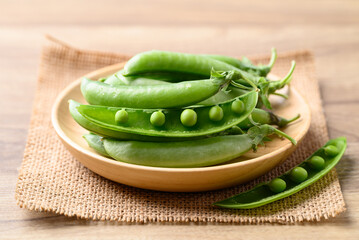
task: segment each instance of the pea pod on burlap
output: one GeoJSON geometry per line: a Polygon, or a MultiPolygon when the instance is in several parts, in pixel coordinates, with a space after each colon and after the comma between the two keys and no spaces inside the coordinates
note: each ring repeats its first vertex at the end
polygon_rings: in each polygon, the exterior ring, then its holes
{"type": "Polygon", "coordinates": [[[345,152],[346,146],[346,140],[343,136],[339,138],[330,140],[323,147],[319,149],[302,163],[286,173],[270,182],[262,183],[250,190],[221,201],[214,203],[214,205],[225,208],[242,209],[248,209],[262,206],[269,203],[273,202],[291,195],[301,190],[317,181],[330,171],[339,161],[345,152]]]}

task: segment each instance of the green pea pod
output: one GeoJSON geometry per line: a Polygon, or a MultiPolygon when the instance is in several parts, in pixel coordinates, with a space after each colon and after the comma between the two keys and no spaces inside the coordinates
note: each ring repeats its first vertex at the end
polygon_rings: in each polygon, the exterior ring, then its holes
{"type": "MultiPolygon", "coordinates": [[[[150,85],[154,85],[171,84],[171,83],[167,81],[141,77],[114,77],[114,75],[107,78],[104,82],[104,83],[112,85],[128,85],[137,86],[144,85],[142,86],[150,85]],[[131,78],[131,80],[125,80],[122,78],[131,78]]],[[[196,104],[199,105],[213,105],[233,99],[248,92],[249,91],[245,90],[232,86],[228,86],[225,91],[224,89],[223,89],[214,95],[196,104]]]]}
{"type": "Polygon", "coordinates": [[[318,150],[311,156],[298,166],[278,178],[267,183],[262,183],[248,191],[218,202],[214,203],[214,205],[226,208],[241,209],[248,209],[262,206],[294,194],[317,181],[330,171],[339,161],[345,152],[346,146],[346,138],[340,136],[340,138],[329,140],[323,147],[318,150]],[[325,161],[317,161],[318,159],[323,160],[325,161]]]}
{"type": "Polygon", "coordinates": [[[208,80],[189,81],[185,82],[152,86],[144,86],[110,85],[98,81],[94,81],[84,78],[81,83],[81,91],[87,102],[91,104],[118,107],[141,108],[171,108],[191,105],[206,99],[214,95],[224,86],[229,83],[230,79],[224,78],[215,78],[208,80]]]}
{"type": "Polygon", "coordinates": [[[154,72],[159,72],[163,71],[168,72],[177,72],[195,74],[203,76],[204,78],[210,76],[212,68],[223,71],[228,71],[238,69],[231,65],[224,62],[209,58],[199,55],[183,53],[171,52],[154,50],[140,53],[131,58],[125,65],[123,75],[126,76],[136,75],[141,73],[154,72]]]}
{"type": "Polygon", "coordinates": [[[194,114],[196,118],[187,125],[182,114],[190,109],[166,109],[162,110],[165,116],[165,123],[161,126],[154,126],[150,121],[152,113],[159,111],[155,109],[138,109],[126,108],[128,115],[128,120],[124,123],[117,123],[115,114],[123,108],[88,105],[81,105],[77,107],[79,113],[90,122],[102,128],[114,131],[151,136],[162,137],[194,137],[207,135],[220,132],[238,124],[249,116],[255,107],[258,98],[258,94],[255,90],[233,100],[217,105],[223,109],[223,117],[218,121],[214,121],[210,120],[210,111],[213,106],[208,106],[194,107],[189,116],[194,114]],[[238,109],[233,109],[233,103],[240,101],[244,106],[239,113],[238,109]]]}
{"type": "Polygon", "coordinates": [[[225,62],[239,69],[246,71],[250,71],[260,76],[264,76],[265,77],[269,73],[273,66],[276,60],[277,56],[276,49],[272,47],[272,53],[270,61],[268,65],[261,65],[257,66],[253,65],[250,61],[245,58],[241,60],[227,56],[221,55],[202,55],[204,56],[215,59],[220,61],[225,62]]]}
{"type": "Polygon", "coordinates": [[[113,158],[119,161],[133,164],[157,167],[182,168],[199,167],[215,165],[234,159],[249,151],[260,142],[261,142],[265,136],[275,133],[288,138],[294,144],[296,144],[295,140],[276,129],[268,125],[263,125],[258,127],[254,127],[256,130],[248,134],[225,136],[220,136],[196,140],[180,142],[162,142],[158,143],[150,142],[126,141],[121,141],[105,138],[103,141],[106,152],[113,158]]]}
{"type": "Polygon", "coordinates": [[[97,152],[102,155],[108,157],[110,157],[107,153],[103,145],[102,138],[103,140],[103,138],[95,134],[91,133],[89,134],[83,135],[83,138],[87,141],[88,145],[92,148],[97,152]]]}

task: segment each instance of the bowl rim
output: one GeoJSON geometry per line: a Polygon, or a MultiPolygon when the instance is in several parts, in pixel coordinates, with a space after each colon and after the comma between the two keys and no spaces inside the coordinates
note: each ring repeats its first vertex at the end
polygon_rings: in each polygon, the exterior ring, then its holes
{"type": "MultiPolygon", "coordinates": [[[[291,148],[292,144],[288,142],[280,148],[274,151],[255,158],[253,159],[220,165],[192,168],[177,168],[155,167],[132,164],[118,161],[104,157],[80,146],[69,137],[65,133],[62,129],[59,119],[58,120],[60,106],[67,94],[80,84],[83,77],[92,78],[103,73],[110,71],[117,72],[126,62],[119,63],[104,67],[91,72],[79,78],[70,84],[64,89],[60,93],[56,98],[51,111],[51,122],[58,136],[64,141],[72,147],[88,156],[103,162],[128,168],[132,168],[136,170],[164,172],[192,173],[197,172],[209,172],[223,170],[231,168],[240,167],[240,166],[258,162],[267,159],[267,158],[285,151],[291,148]]],[[[307,112],[308,112],[305,130],[300,132],[300,133],[295,139],[298,143],[302,140],[309,129],[311,120],[311,111],[306,99],[300,95],[298,91],[294,88],[290,86],[290,90],[299,96],[306,104],[307,112]]]]}

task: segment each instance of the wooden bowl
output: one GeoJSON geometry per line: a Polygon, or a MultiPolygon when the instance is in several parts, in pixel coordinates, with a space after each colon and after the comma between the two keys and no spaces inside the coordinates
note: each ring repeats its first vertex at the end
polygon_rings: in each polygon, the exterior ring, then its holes
{"type": "MultiPolygon", "coordinates": [[[[77,124],[72,118],[68,109],[68,100],[72,99],[82,103],[86,103],[80,91],[80,83],[81,79],[78,79],[61,92],[57,98],[52,110],[52,122],[55,129],[62,142],[75,158],[88,168],[98,174],[116,182],[140,188],[163,191],[180,192],[189,192],[213,190],[233,186],[253,179],[267,172],[277,165],[284,161],[296,148],[287,140],[283,140],[276,137],[264,147],[259,147],[258,152],[250,152],[239,158],[223,164],[209,167],[191,168],[168,168],[150,167],[131,164],[116,161],[99,155],[89,147],[81,135],[88,132],[77,124]]],[[[310,122],[310,110],[306,102],[300,94],[293,88],[290,88],[290,99],[274,111],[281,116],[290,118],[299,113],[301,114],[301,119],[287,126],[283,131],[290,135],[300,143],[309,128],[310,122]]],[[[116,72],[122,68],[125,63],[121,63],[100,69],[85,76],[91,79],[96,79],[107,76],[116,72]]]]}

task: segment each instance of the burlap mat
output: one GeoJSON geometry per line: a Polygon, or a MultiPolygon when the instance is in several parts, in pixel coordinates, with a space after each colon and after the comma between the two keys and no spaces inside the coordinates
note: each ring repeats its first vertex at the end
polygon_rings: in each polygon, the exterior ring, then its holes
{"type": "MultiPolygon", "coordinates": [[[[247,184],[216,191],[197,193],[175,193],[159,192],[134,188],[110,181],[92,172],[78,162],[65,148],[56,135],[50,121],[50,114],[52,105],[58,93],[72,81],[89,72],[99,68],[126,60],[128,56],[117,54],[78,50],[53,39],[49,38],[43,49],[36,94],[29,131],[27,143],[16,189],[16,199],[19,206],[32,210],[41,211],[48,211],[69,216],[75,216],[86,219],[110,220],[128,222],[216,222],[239,223],[260,223],[265,222],[292,223],[306,221],[317,221],[333,217],[346,209],[336,172],[332,171],[321,180],[297,194],[271,204],[253,210],[231,210],[212,207],[212,203],[248,189],[261,181],[268,180],[286,171],[303,160],[328,140],[328,135],[326,123],[323,113],[319,90],[317,81],[314,77],[314,66],[312,54],[306,51],[291,52],[286,54],[280,54],[273,72],[283,77],[288,70],[292,59],[297,61],[293,84],[310,102],[312,113],[312,125],[305,139],[292,156],[283,164],[267,174],[247,184]]],[[[267,61],[268,57],[255,57],[255,61],[267,61]]]]}

